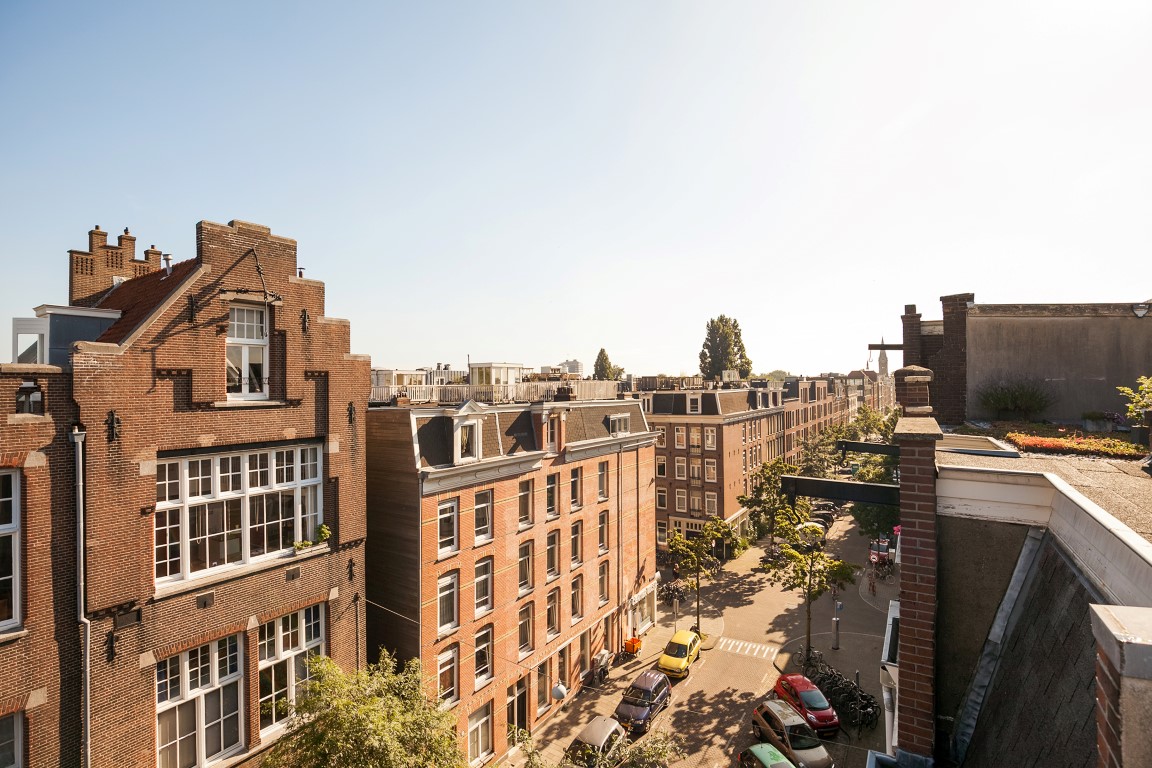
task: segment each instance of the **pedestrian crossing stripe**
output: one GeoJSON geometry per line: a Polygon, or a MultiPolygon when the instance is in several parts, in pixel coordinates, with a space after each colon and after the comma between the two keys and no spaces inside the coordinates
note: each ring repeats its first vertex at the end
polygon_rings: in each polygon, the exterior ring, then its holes
{"type": "Polygon", "coordinates": [[[747,641],[743,641],[726,638],[722,638],[716,647],[721,650],[757,658],[774,659],[779,649],[775,646],[747,641]]]}

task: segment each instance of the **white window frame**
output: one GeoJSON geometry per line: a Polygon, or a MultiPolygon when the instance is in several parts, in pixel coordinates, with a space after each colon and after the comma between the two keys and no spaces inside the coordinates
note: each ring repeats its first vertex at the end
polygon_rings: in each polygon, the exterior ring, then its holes
{"type": "Polygon", "coordinates": [[[437,533],[438,555],[441,558],[458,552],[460,536],[459,527],[459,498],[454,498],[439,502],[437,508],[437,522],[436,529],[437,533]],[[450,520],[452,525],[452,537],[445,537],[442,531],[442,525],[445,520],[450,520]]]}
{"type": "Polygon", "coordinates": [[[666,448],[666,435],[667,427],[664,425],[657,425],[653,427],[656,434],[656,447],[661,448],[666,448]]]}
{"type": "Polygon", "coordinates": [[[706,482],[717,482],[717,459],[706,458],[704,461],[704,478],[706,482]]]}
{"type": "MultiPolygon", "coordinates": [[[[1,768],[20,768],[24,765],[23,760],[23,711],[18,711],[0,717],[0,724],[7,720],[11,722],[11,731],[12,731],[10,744],[14,758],[14,762],[0,767],[1,768]]],[[[4,746],[4,742],[0,741],[0,746],[4,746]]]]}
{"type": "Polygon", "coordinates": [[[676,489],[675,496],[675,508],[677,512],[682,513],[687,512],[687,491],[684,489],[676,489]]]}
{"type": "Polygon", "coordinates": [[[700,494],[696,492],[690,493],[689,502],[689,506],[690,512],[701,512],[703,508],[702,505],[702,498],[700,494]]]}
{"type": "Polygon", "coordinates": [[[530,527],[534,522],[534,479],[521,480],[518,486],[518,527],[522,529],[530,527]]]}
{"type": "Polygon", "coordinates": [[[714,427],[704,427],[704,448],[707,450],[716,450],[716,443],[717,429],[714,427]]]}
{"type": "Polygon", "coordinates": [[[494,536],[493,503],[494,491],[490,489],[475,493],[474,508],[474,543],[480,544],[492,541],[494,536]],[[482,514],[486,519],[486,525],[481,527],[482,514]]]}
{"type": "Polygon", "coordinates": [[[546,575],[549,580],[560,576],[560,547],[561,533],[558,528],[547,533],[546,538],[546,575]]]}
{"type": "MultiPolygon", "coordinates": [[[[261,693],[260,685],[266,671],[283,663],[287,679],[287,702],[294,705],[298,688],[307,678],[306,660],[312,656],[324,654],[325,621],[325,607],[322,602],[301,610],[293,612],[264,623],[258,631],[261,640],[257,645],[256,653],[258,661],[259,675],[256,686],[258,699],[261,703],[261,720],[265,714],[263,700],[267,697],[261,693]],[[268,624],[274,624],[274,638],[267,639],[268,624]],[[291,629],[294,618],[296,630],[291,629]],[[297,632],[297,638],[292,639],[293,632],[297,632]]],[[[270,725],[260,725],[261,735],[277,732],[285,727],[288,719],[285,712],[283,717],[275,718],[270,725]]]]}
{"type": "Polygon", "coordinates": [[[687,458],[682,456],[677,456],[675,459],[675,479],[680,480],[687,480],[687,458]]]}
{"type": "Polygon", "coordinates": [[[438,577],[437,582],[437,622],[438,632],[441,636],[457,629],[460,625],[459,574],[457,570],[438,577]],[[451,615],[446,622],[443,610],[443,600],[447,595],[451,596],[451,615]]]}
{"type": "Polygon", "coordinates": [[[323,520],[323,449],[320,444],[308,443],[249,451],[158,458],[156,466],[156,505],[153,517],[153,575],[156,585],[194,579],[290,554],[295,543],[306,541],[316,543],[323,520]],[[209,525],[212,520],[238,521],[238,530],[227,521],[221,531],[208,531],[202,536],[192,536],[193,525],[209,525]],[[203,546],[203,566],[193,569],[192,544],[203,546]],[[213,554],[222,554],[222,560],[212,563],[213,554]],[[292,507],[290,515],[283,510],[288,503],[292,507]]]}
{"type": "Polygon", "coordinates": [[[546,519],[553,519],[559,516],[559,495],[560,473],[555,472],[547,474],[546,481],[546,519]]]}
{"type": "Polygon", "coordinates": [[[599,563],[598,568],[598,598],[600,607],[606,604],[610,601],[610,564],[608,560],[604,560],[599,563]]]}
{"type": "Polygon", "coordinates": [[[609,486],[610,470],[608,461],[601,461],[598,465],[598,500],[603,501],[608,499],[610,490],[609,486]]]}
{"type": "Polygon", "coordinates": [[[706,513],[710,515],[717,515],[717,494],[714,492],[705,492],[704,499],[704,508],[706,513]]]}
{"type": "Polygon", "coordinates": [[[226,343],[226,380],[233,361],[240,366],[235,375],[239,385],[228,384],[227,398],[231,400],[265,400],[269,398],[268,392],[269,372],[268,313],[266,305],[235,303],[229,309],[226,343]],[[248,374],[253,363],[252,355],[258,349],[261,359],[263,379],[260,389],[253,389],[248,374]],[[233,335],[235,329],[253,327],[261,331],[261,336],[233,335]],[[257,318],[255,322],[237,321],[237,313],[252,313],[252,318],[257,318]],[[239,360],[232,360],[234,351],[239,354],[239,360]],[[238,391],[232,391],[234,386],[238,386],[238,391]]]}
{"type": "Polygon", "coordinates": [[[701,446],[701,431],[700,427],[691,427],[689,430],[689,444],[690,448],[699,450],[701,446]]]}
{"type": "Polygon", "coordinates": [[[524,658],[534,652],[535,647],[534,626],[534,605],[531,601],[521,607],[518,611],[517,633],[518,647],[520,658],[524,658]]]}
{"type": "Polygon", "coordinates": [[[656,456],[655,471],[655,477],[667,477],[667,459],[663,456],[656,456]]]}
{"type": "Polygon", "coordinates": [[[475,687],[478,688],[494,678],[494,628],[493,624],[487,624],[476,633],[474,647],[474,677],[475,687]],[[483,666],[480,660],[482,652],[486,654],[483,666]]]}
{"type": "MultiPolygon", "coordinates": [[[[154,668],[154,700],[156,708],[156,765],[162,765],[161,756],[165,749],[176,747],[172,765],[180,765],[180,745],[187,744],[195,750],[195,767],[206,766],[243,751],[246,744],[246,733],[243,634],[237,634],[216,639],[161,660],[154,668]],[[207,700],[214,696],[219,698],[221,712],[228,687],[235,686],[236,710],[228,716],[236,718],[236,741],[207,756],[207,700]],[[188,706],[194,711],[195,731],[181,737],[179,733],[179,710],[188,706]],[[163,730],[160,719],[170,712],[176,720],[174,740],[162,744],[163,730]],[[196,665],[194,675],[191,660],[194,656],[196,665]],[[192,687],[195,676],[197,685],[192,687]]],[[[224,738],[222,721],[217,721],[221,728],[220,741],[224,738]]]]}
{"type": "Polygon", "coordinates": [[[667,489],[663,488],[656,488],[656,509],[667,509],[667,489]]]}
{"type": "Polygon", "coordinates": [[[689,478],[692,480],[701,481],[703,473],[702,464],[700,459],[694,458],[689,463],[689,478]]]}
{"type": "Polygon", "coordinates": [[[630,414],[614,414],[609,417],[609,430],[613,437],[623,436],[630,433],[630,414]]]}
{"type": "Polygon", "coordinates": [[[474,616],[479,617],[485,615],[493,610],[494,606],[494,562],[492,557],[486,557],[477,561],[475,565],[474,594],[474,616]],[[486,599],[481,599],[481,584],[486,584],[486,599]],[[482,576],[480,572],[482,568],[486,568],[487,573],[482,576]]]}
{"type": "Polygon", "coordinates": [[[464,464],[479,461],[482,456],[482,434],[481,421],[477,419],[461,419],[453,422],[453,452],[454,464],[464,464]],[[464,437],[470,433],[472,441],[468,451],[464,451],[464,437]]]}
{"type": "Polygon", "coordinates": [[[686,446],[686,431],[684,426],[674,426],[674,444],[676,449],[684,449],[686,446]]]}
{"type": "Polygon", "coordinates": [[[668,535],[668,526],[666,521],[656,521],[656,538],[657,544],[666,544],[668,535]]]}
{"type": "Polygon", "coordinates": [[[11,615],[7,618],[0,617],[0,631],[21,626],[22,621],[21,590],[22,581],[21,570],[21,519],[20,474],[15,471],[1,471],[0,476],[0,511],[7,510],[0,518],[0,547],[9,549],[12,574],[2,577],[7,584],[11,595],[11,615]]]}
{"type": "Polygon", "coordinates": [[[477,766],[481,764],[494,754],[493,741],[493,702],[489,701],[468,716],[468,757],[470,765],[477,766]]]}
{"type": "Polygon", "coordinates": [[[546,635],[549,641],[559,635],[561,630],[560,591],[558,588],[548,592],[546,599],[546,635]]]}
{"type": "Polygon", "coordinates": [[[571,549],[570,558],[570,562],[573,567],[577,567],[583,563],[583,521],[574,521],[571,526],[570,535],[570,543],[571,549]]]}
{"type": "Polygon", "coordinates": [[[570,597],[571,619],[572,624],[578,623],[584,617],[583,575],[578,575],[573,578],[570,597]]]}
{"type": "Polygon", "coordinates": [[[530,593],[534,587],[534,543],[531,539],[518,544],[517,554],[518,595],[524,595],[530,593]]]}
{"type": "Polygon", "coordinates": [[[598,515],[598,549],[600,554],[608,552],[610,548],[610,516],[608,510],[602,510],[598,515]]]}
{"type": "Polygon", "coordinates": [[[691,415],[701,414],[701,397],[698,395],[689,395],[687,398],[687,413],[691,415]]]}
{"type": "Polygon", "coordinates": [[[445,708],[459,701],[461,693],[461,684],[459,670],[459,647],[455,645],[437,655],[437,695],[440,700],[440,708],[445,708]],[[452,685],[450,689],[442,687],[445,670],[451,672],[452,685]]]}
{"type": "Polygon", "coordinates": [[[583,490],[583,478],[582,467],[576,467],[571,469],[570,476],[570,510],[575,511],[582,508],[583,490]]]}

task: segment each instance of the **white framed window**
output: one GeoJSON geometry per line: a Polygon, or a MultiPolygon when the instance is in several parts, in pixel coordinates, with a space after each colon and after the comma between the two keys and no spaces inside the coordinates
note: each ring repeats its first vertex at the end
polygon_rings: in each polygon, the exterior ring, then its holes
{"type": "Polygon", "coordinates": [[[675,457],[675,478],[679,480],[687,479],[687,459],[681,456],[675,457]]]}
{"type": "Polygon", "coordinates": [[[260,625],[258,635],[259,691],[260,703],[260,727],[262,732],[286,720],[302,686],[309,678],[308,659],[323,653],[323,604],[317,604],[260,625]]]}
{"type": "Polygon", "coordinates": [[[459,698],[460,694],[458,682],[458,647],[454,646],[439,654],[437,658],[437,675],[439,696],[442,707],[456,702],[459,698]]]}
{"type": "Polygon", "coordinates": [[[717,478],[717,460],[708,458],[704,460],[704,479],[708,482],[716,482],[717,478]]]}
{"type": "Polygon", "coordinates": [[[459,573],[454,571],[441,577],[437,581],[438,630],[440,634],[452,631],[459,626],[459,573]]]}
{"type": "Polygon", "coordinates": [[[559,589],[553,589],[547,594],[546,611],[546,628],[549,639],[559,634],[560,630],[560,593],[559,589]]]}
{"type": "Polygon", "coordinates": [[[573,567],[580,565],[583,561],[582,552],[583,525],[582,521],[577,521],[572,523],[570,540],[571,552],[571,563],[573,567]]]}
{"type": "Polygon", "coordinates": [[[706,492],[704,497],[705,503],[705,512],[711,515],[717,514],[717,494],[714,492],[706,492]]]}
{"type": "Polygon", "coordinates": [[[687,410],[688,414],[699,414],[701,411],[701,399],[699,395],[689,395],[687,399],[687,410]]]}
{"type": "Polygon", "coordinates": [[[698,427],[691,427],[689,431],[689,444],[690,448],[699,450],[701,444],[701,429],[698,427]]]}
{"type": "Polygon", "coordinates": [[[0,768],[21,768],[23,764],[23,749],[22,738],[23,732],[22,713],[18,712],[0,717],[0,768]]]}
{"type": "Polygon", "coordinates": [[[536,673],[537,679],[537,712],[541,712],[547,709],[551,706],[551,684],[550,661],[547,659],[537,665],[536,673]]]}
{"type": "Polygon", "coordinates": [[[533,618],[533,612],[534,608],[533,603],[529,602],[520,608],[518,614],[518,646],[521,656],[529,654],[533,651],[534,647],[533,618]]]}
{"type": "Polygon", "coordinates": [[[157,719],[157,765],[161,768],[179,768],[204,766],[241,750],[244,737],[243,728],[241,684],[243,672],[240,656],[241,635],[231,635],[161,660],[155,668],[157,719]]]}
{"type": "Polygon", "coordinates": [[[601,461],[598,465],[598,499],[602,501],[609,498],[609,461],[601,461]]]}
{"type": "Polygon", "coordinates": [[[583,601],[583,576],[577,576],[572,580],[571,599],[571,608],[572,622],[575,623],[583,617],[584,612],[583,601]]]}
{"type": "Polygon", "coordinates": [[[716,439],[717,431],[715,427],[704,427],[704,448],[708,450],[716,450],[716,439]]]}
{"type": "Polygon", "coordinates": [[[656,509],[667,509],[667,489],[663,488],[656,488],[656,509]]]}
{"type": "Polygon", "coordinates": [[[478,765],[487,758],[494,754],[493,741],[492,702],[488,702],[468,717],[468,757],[471,765],[478,765]]]}
{"type": "Polygon", "coordinates": [[[668,534],[666,521],[657,521],[656,526],[656,539],[658,544],[666,544],[668,534]]]}
{"type": "Polygon", "coordinates": [[[458,464],[476,461],[481,458],[481,429],[479,420],[457,421],[453,424],[454,437],[453,441],[454,453],[454,463],[458,464]]]}
{"type": "Polygon", "coordinates": [[[559,515],[558,500],[559,473],[550,473],[546,479],[546,516],[553,519],[559,515]]]}
{"type": "Polygon", "coordinates": [[[570,479],[570,491],[571,509],[576,510],[580,509],[582,505],[582,469],[578,467],[571,470],[570,479]]]}
{"type": "Polygon", "coordinates": [[[599,552],[603,553],[608,551],[610,542],[609,519],[609,512],[603,509],[598,516],[598,544],[599,552]]]}
{"type": "Polygon", "coordinates": [[[655,466],[655,477],[667,477],[667,459],[663,456],[657,456],[655,466]]]}
{"type": "Polygon", "coordinates": [[[696,481],[700,481],[702,476],[702,465],[700,459],[692,459],[690,463],[689,472],[690,479],[696,481]]]}
{"type": "Polygon", "coordinates": [[[677,489],[675,493],[675,510],[682,513],[687,511],[687,492],[683,489],[677,489]]]}
{"type": "Polygon", "coordinates": [[[667,427],[662,425],[658,425],[653,427],[656,433],[656,447],[662,448],[666,447],[666,435],[667,427]]]}
{"type": "Polygon", "coordinates": [[[682,449],[686,447],[685,432],[685,427],[681,426],[674,427],[675,448],[682,449]]]}
{"type": "Polygon", "coordinates": [[[455,498],[447,501],[440,502],[438,506],[437,526],[438,536],[438,555],[442,557],[457,552],[459,548],[459,500],[455,498]]]}
{"type": "Polygon", "coordinates": [[[598,569],[598,596],[600,605],[606,604],[609,600],[609,574],[610,564],[606,559],[600,563],[598,569]]]}
{"type": "Polygon", "coordinates": [[[19,482],[17,473],[13,471],[0,472],[0,629],[18,626],[21,621],[20,591],[21,577],[20,572],[21,554],[19,482]]]}
{"type": "Polygon", "coordinates": [[[618,414],[609,417],[610,431],[613,436],[627,435],[630,431],[630,415],[626,414],[618,414]]]}
{"type": "Polygon", "coordinates": [[[533,525],[534,493],[534,481],[530,479],[528,480],[523,480],[519,482],[518,502],[518,525],[522,528],[533,525]]]}
{"type": "Polygon", "coordinates": [[[288,551],[296,542],[318,542],[323,518],[320,459],[321,449],[314,445],[260,451],[159,459],[156,469],[156,510],[154,514],[154,576],[157,583],[192,578],[288,551]]]}
{"type": "Polygon", "coordinates": [[[491,541],[493,537],[492,501],[493,493],[490,489],[475,494],[474,515],[474,540],[477,544],[491,541]]]}
{"type": "Polygon", "coordinates": [[[489,557],[477,561],[475,568],[475,597],[474,601],[475,609],[475,616],[480,616],[489,612],[493,609],[493,559],[489,557]]]}
{"type": "Polygon", "coordinates": [[[228,335],[226,341],[226,376],[227,394],[230,399],[268,399],[266,378],[268,345],[266,327],[266,310],[263,306],[243,305],[233,305],[229,311],[228,335]]]}
{"type": "Polygon", "coordinates": [[[558,440],[559,422],[559,414],[552,414],[547,416],[545,424],[545,435],[546,451],[555,452],[558,440]]]}
{"type": "Polygon", "coordinates": [[[531,591],[534,585],[533,569],[533,550],[534,544],[531,540],[520,543],[518,550],[518,588],[521,595],[531,591]]]}
{"type": "Polygon", "coordinates": [[[560,531],[555,530],[548,533],[546,539],[546,571],[549,579],[559,576],[560,572],[560,531]]]}
{"type": "Polygon", "coordinates": [[[700,512],[702,508],[702,500],[700,494],[695,492],[690,495],[690,511],[695,512],[700,512]]]}
{"type": "Polygon", "coordinates": [[[493,625],[487,625],[475,636],[475,672],[474,677],[477,687],[484,682],[493,678],[494,674],[493,659],[493,625]]]}

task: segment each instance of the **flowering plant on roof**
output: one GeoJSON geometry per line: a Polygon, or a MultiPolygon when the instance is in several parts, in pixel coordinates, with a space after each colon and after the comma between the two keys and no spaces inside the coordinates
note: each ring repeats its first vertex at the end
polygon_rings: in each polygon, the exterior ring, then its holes
{"type": "Polygon", "coordinates": [[[1010,432],[1004,438],[1022,450],[1037,453],[1062,454],[1109,457],[1114,458],[1142,458],[1145,454],[1144,448],[1126,440],[1093,436],[1085,436],[1077,432],[1068,437],[1055,437],[1030,435],[1018,432],[1010,432]]]}

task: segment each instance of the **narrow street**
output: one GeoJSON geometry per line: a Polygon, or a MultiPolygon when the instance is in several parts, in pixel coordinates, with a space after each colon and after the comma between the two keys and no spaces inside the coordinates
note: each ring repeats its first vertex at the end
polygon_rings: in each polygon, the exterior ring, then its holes
{"type": "MultiPolygon", "coordinates": [[[[675,766],[706,768],[734,765],[737,753],[755,741],[750,729],[752,708],[771,690],[782,671],[797,671],[789,665],[792,651],[804,644],[805,609],[799,595],[771,586],[759,565],[765,549],[757,545],[726,565],[717,578],[704,584],[701,617],[706,640],[703,652],[686,679],[674,682],[672,705],[656,719],[655,729],[676,733],[683,741],[688,755],[675,766]]],[[[879,667],[888,599],[896,599],[896,585],[878,584],[876,596],[868,593],[867,580],[861,579],[842,594],[840,650],[831,650],[834,607],[830,594],[819,599],[812,609],[813,645],[823,651],[826,661],[850,677],[858,670],[862,687],[880,701],[879,667]]],[[[688,628],[695,622],[695,606],[688,600],[677,618],[663,605],[656,625],[646,636],[640,657],[614,669],[604,689],[585,689],[566,702],[563,712],[540,727],[534,738],[548,760],[558,762],[566,746],[585,723],[598,714],[611,715],[629,681],[654,664],[674,630],[688,628]]],[[[868,749],[883,750],[884,726],[882,719],[874,730],[842,732],[826,746],[839,768],[863,768],[868,749]]],[[[867,561],[867,540],[857,534],[851,517],[838,518],[829,536],[828,551],[861,566],[867,561]]],[[[515,755],[505,764],[518,765],[515,755]]]]}

